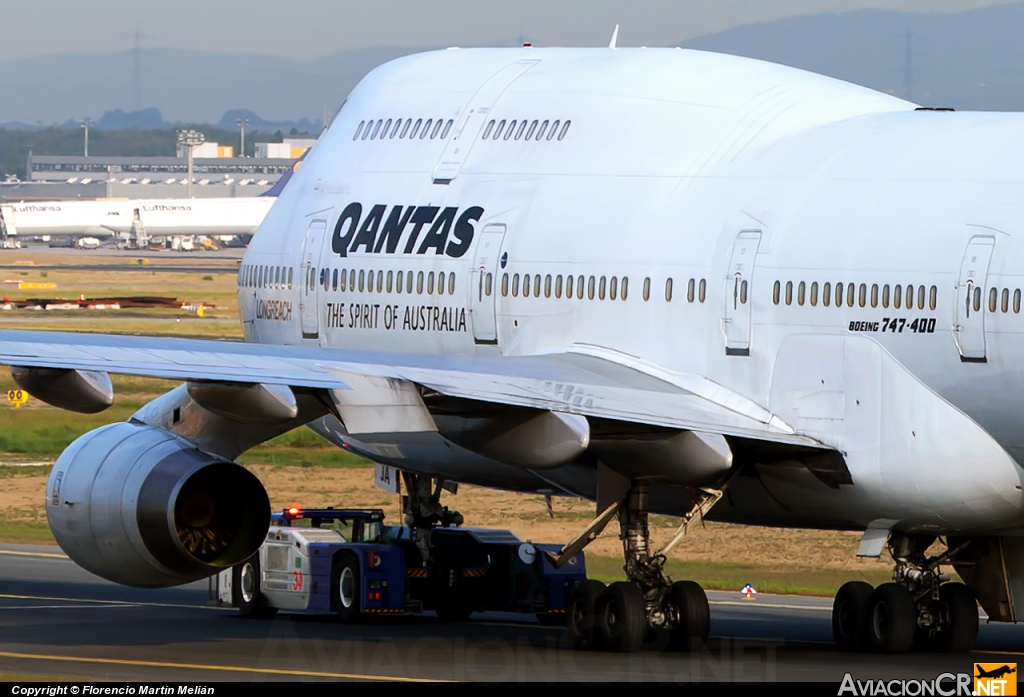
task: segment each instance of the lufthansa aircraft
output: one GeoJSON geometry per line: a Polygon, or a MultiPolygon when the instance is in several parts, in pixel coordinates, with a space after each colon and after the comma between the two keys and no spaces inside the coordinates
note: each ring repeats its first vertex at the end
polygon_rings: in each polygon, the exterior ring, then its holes
{"type": "Polygon", "coordinates": [[[153,199],[130,199],[58,200],[0,204],[0,238],[11,236],[80,235],[102,238],[107,237],[129,238],[144,247],[151,236],[220,235],[249,235],[255,231],[306,155],[302,155],[269,190],[256,196],[233,198],[198,198],[183,200],[153,199]]]}
{"type": "Polygon", "coordinates": [[[635,650],[651,626],[685,645],[708,636],[708,605],[700,586],[664,574],[665,552],[649,545],[647,515],[656,512],[684,518],[673,547],[696,516],[747,524],[862,531],[861,556],[879,556],[887,545],[895,563],[894,583],[846,583],[835,597],[835,639],[843,649],[965,651],[976,643],[979,601],[992,621],[1024,620],[1024,313],[1024,119],[1019,115],[930,109],[836,80],[754,60],[679,49],[520,49],[444,50],[400,59],[377,68],[360,83],[263,222],[247,251],[237,280],[245,342],[0,331],[0,359],[31,394],[60,407],[96,412],[113,402],[109,372],[184,380],[126,422],[101,427],[72,443],[54,466],[45,503],[54,536],[71,558],[99,576],[135,586],[163,586],[201,579],[250,556],[266,535],[269,503],[261,483],[233,460],[246,449],[299,425],[401,473],[410,499],[406,518],[430,564],[429,527],[459,520],[439,502],[452,481],[595,500],[596,519],[554,559],[559,563],[617,517],[629,582],[575,586],[568,631],[576,646],[635,650]],[[950,566],[966,583],[949,582],[950,566]]]}

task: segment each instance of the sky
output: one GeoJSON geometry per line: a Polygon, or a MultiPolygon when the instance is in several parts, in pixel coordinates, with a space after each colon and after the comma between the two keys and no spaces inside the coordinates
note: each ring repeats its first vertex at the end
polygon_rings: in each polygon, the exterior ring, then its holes
{"type": "Polygon", "coordinates": [[[290,0],[278,2],[243,0],[0,0],[0,61],[55,53],[125,51],[134,47],[137,30],[144,48],[164,47],[235,53],[262,53],[304,60],[346,49],[379,46],[414,47],[508,45],[524,40],[538,45],[587,46],[607,44],[614,26],[620,24],[619,44],[625,46],[664,46],[740,25],[826,11],[843,12],[872,8],[912,12],[958,12],[996,4],[1010,4],[1019,0],[763,0],[290,0]]]}

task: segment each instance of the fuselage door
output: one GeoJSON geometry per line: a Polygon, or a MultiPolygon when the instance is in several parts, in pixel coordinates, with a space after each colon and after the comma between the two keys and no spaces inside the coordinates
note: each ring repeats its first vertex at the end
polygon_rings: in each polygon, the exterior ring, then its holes
{"type": "Polygon", "coordinates": [[[489,224],[484,227],[476,248],[470,286],[470,310],[474,339],[477,344],[497,344],[495,309],[497,292],[497,280],[499,273],[499,260],[506,229],[505,224],[489,224]]]}
{"type": "Polygon", "coordinates": [[[986,312],[984,298],[987,275],[995,244],[995,238],[991,236],[975,236],[970,239],[962,263],[957,287],[956,322],[954,334],[962,362],[986,362],[985,316],[986,312]]]}
{"type": "Polygon", "coordinates": [[[454,132],[449,139],[432,175],[434,184],[447,184],[457,176],[474,143],[480,136],[483,125],[490,117],[490,113],[501,94],[520,76],[540,61],[536,60],[520,60],[506,66],[488,79],[472,97],[457,119],[454,132]]]}
{"type": "Polygon", "coordinates": [[[733,356],[749,356],[751,332],[752,283],[754,268],[762,232],[758,230],[748,230],[739,232],[731,250],[727,275],[725,279],[724,308],[722,324],[725,340],[726,354],[733,356]]]}
{"type": "Polygon", "coordinates": [[[319,274],[324,271],[318,267],[324,235],[326,228],[326,221],[322,219],[311,220],[308,225],[303,244],[302,266],[299,275],[301,285],[299,295],[301,326],[303,339],[314,339],[318,337],[318,289],[320,285],[319,274]]]}

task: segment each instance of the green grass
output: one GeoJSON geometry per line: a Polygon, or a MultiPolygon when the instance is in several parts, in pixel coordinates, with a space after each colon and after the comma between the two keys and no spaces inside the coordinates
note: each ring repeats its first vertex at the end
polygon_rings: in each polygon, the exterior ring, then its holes
{"type": "MultiPolygon", "coordinates": [[[[696,581],[709,590],[739,591],[746,584],[750,582],[758,592],[823,596],[832,596],[842,584],[850,580],[864,580],[875,585],[891,580],[891,573],[882,570],[854,571],[841,569],[809,568],[782,565],[764,566],[736,563],[669,560],[666,572],[677,580],[688,579],[696,581]]],[[[607,582],[625,579],[621,558],[600,556],[588,556],[586,560],[588,576],[607,582]]]]}
{"type": "Polygon", "coordinates": [[[18,544],[56,545],[56,542],[46,522],[38,523],[33,522],[29,523],[22,522],[7,524],[0,521],[0,542],[18,544]]]}

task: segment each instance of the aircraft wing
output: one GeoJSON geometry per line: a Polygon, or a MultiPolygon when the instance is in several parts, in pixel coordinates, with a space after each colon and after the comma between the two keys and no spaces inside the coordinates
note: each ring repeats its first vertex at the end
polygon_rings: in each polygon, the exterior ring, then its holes
{"type": "Polygon", "coordinates": [[[351,390],[344,377],[349,372],[412,382],[446,396],[644,424],[824,448],[822,444],[798,433],[759,405],[701,376],[666,372],[625,355],[593,347],[575,346],[553,353],[525,356],[449,356],[371,352],[211,340],[115,335],[20,331],[0,331],[0,364],[28,367],[63,368],[185,380],[273,384],[312,388],[351,390]]]}

